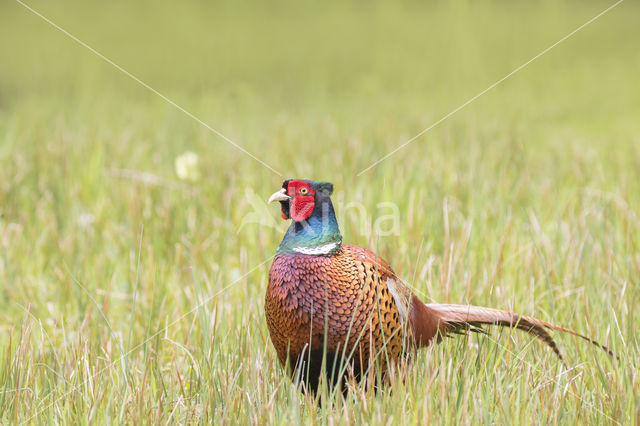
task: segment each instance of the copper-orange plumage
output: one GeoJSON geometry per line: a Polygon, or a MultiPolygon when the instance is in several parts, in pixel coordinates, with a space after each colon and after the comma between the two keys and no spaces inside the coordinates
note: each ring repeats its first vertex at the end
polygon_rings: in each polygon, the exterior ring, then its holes
{"type": "Polygon", "coordinates": [[[421,347],[450,334],[477,330],[482,324],[492,324],[522,329],[540,338],[561,358],[560,352],[546,329],[553,329],[573,334],[609,350],[591,339],[576,332],[539,320],[495,309],[463,305],[423,304],[396,275],[389,265],[370,251],[361,247],[343,244],[330,198],[333,188],[331,183],[302,180],[285,180],[281,190],[273,194],[269,201],[280,201],[282,218],[293,219],[271,266],[265,300],[265,313],[270,336],[281,364],[300,376],[310,389],[316,390],[324,367],[330,383],[335,384],[350,375],[358,379],[374,364],[384,375],[389,363],[402,357],[406,351],[421,347]]]}

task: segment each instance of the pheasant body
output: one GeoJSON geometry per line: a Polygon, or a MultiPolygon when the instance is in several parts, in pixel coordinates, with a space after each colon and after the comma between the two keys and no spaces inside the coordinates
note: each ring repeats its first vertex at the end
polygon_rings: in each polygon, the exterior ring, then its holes
{"type": "Polygon", "coordinates": [[[386,347],[386,355],[395,360],[401,355],[405,335],[399,310],[386,280],[395,280],[395,275],[388,265],[369,251],[358,246],[344,245],[332,256],[317,256],[301,254],[282,254],[276,256],[270,270],[268,287],[265,299],[265,311],[270,335],[282,365],[301,366],[306,356],[312,358],[309,363],[314,364],[316,355],[324,355],[323,345],[326,339],[328,359],[340,357],[353,358],[353,369],[356,376],[367,369],[372,358],[378,358],[383,369],[387,358],[379,356],[380,349],[386,347]]]}
{"type": "Polygon", "coordinates": [[[459,305],[424,304],[402,282],[387,263],[368,250],[357,246],[343,244],[329,196],[333,187],[330,183],[299,180],[283,181],[283,188],[269,199],[281,201],[282,217],[293,221],[280,246],[269,271],[269,280],[265,298],[265,313],[270,336],[281,364],[290,367],[292,373],[298,374],[315,391],[324,368],[332,385],[351,375],[358,379],[375,364],[384,374],[390,362],[402,357],[408,351],[440,340],[444,336],[478,330],[483,324],[490,324],[518,328],[534,335],[547,343],[561,359],[560,351],[546,329],[553,329],[576,335],[601,347],[611,354],[609,350],[586,336],[550,323],[500,310],[473,306],[459,305]]]}

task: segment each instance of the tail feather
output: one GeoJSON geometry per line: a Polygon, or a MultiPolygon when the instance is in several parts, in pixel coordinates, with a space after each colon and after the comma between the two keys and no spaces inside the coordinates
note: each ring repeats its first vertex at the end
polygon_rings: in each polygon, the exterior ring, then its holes
{"type": "Polygon", "coordinates": [[[439,331],[445,336],[452,334],[464,334],[469,331],[476,332],[481,329],[482,325],[495,325],[520,329],[537,337],[547,344],[561,360],[564,360],[554,340],[547,330],[548,329],[564,332],[581,338],[601,348],[612,356],[616,356],[609,348],[588,337],[573,330],[569,329],[531,317],[523,316],[502,310],[468,305],[444,304],[426,304],[427,308],[436,313],[440,322],[439,331]]]}

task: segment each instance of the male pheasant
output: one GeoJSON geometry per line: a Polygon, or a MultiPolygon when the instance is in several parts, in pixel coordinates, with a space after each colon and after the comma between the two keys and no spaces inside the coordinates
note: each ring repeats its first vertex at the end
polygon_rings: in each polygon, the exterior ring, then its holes
{"type": "Polygon", "coordinates": [[[384,375],[390,361],[400,358],[410,350],[427,345],[448,335],[480,330],[482,324],[491,324],[521,329],[543,340],[562,359],[560,352],[546,329],[553,329],[576,335],[601,347],[611,354],[607,348],[589,338],[574,331],[536,319],[500,310],[473,306],[445,304],[426,304],[420,301],[398,277],[387,263],[365,248],[343,244],[330,197],[334,186],[330,183],[305,180],[285,180],[281,189],[270,197],[269,202],[280,201],[282,219],[293,219],[278,249],[270,270],[265,300],[265,313],[270,336],[281,364],[287,366],[315,392],[324,368],[331,386],[343,381],[349,374],[358,379],[375,363],[384,375]]]}

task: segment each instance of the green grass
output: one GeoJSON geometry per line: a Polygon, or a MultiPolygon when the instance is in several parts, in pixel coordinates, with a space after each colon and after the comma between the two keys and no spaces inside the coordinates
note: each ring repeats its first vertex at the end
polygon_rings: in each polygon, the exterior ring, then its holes
{"type": "MultiPolygon", "coordinates": [[[[215,6],[197,2],[34,2],[30,5],[287,176],[333,181],[345,241],[373,248],[427,300],[507,308],[576,329],[612,347],[621,357],[619,364],[585,342],[555,334],[571,370],[567,373],[548,348],[517,332],[455,339],[423,351],[395,371],[390,388],[376,394],[359,390],[322,405],[301,396],[277,363],[262,314],[269,261],[281,239],[282,229],[241,222],[279,186],[282,179],[11,0],[0,4],[0,423],[235,423],[498,423],[640,423],[639,339],[640,279],[640,58],[637,2],[626,1],[361,177],[357,173],[613,3],[596,1],[406,3],[402,5],[278,2],[270,7],[229,1],[215,6]],[[361,201],[374,221],[381,202],[395,202],[400,210],[399,234],[382,238],[361,230],[347,203],[361,201]],[[180,182],[174,172],[174,159],[187,150],[199,154],[203,177],[195,183],[180,182]]],[[[256,211],[269,223],[280,223],[277,208],[256,211]]]]}

